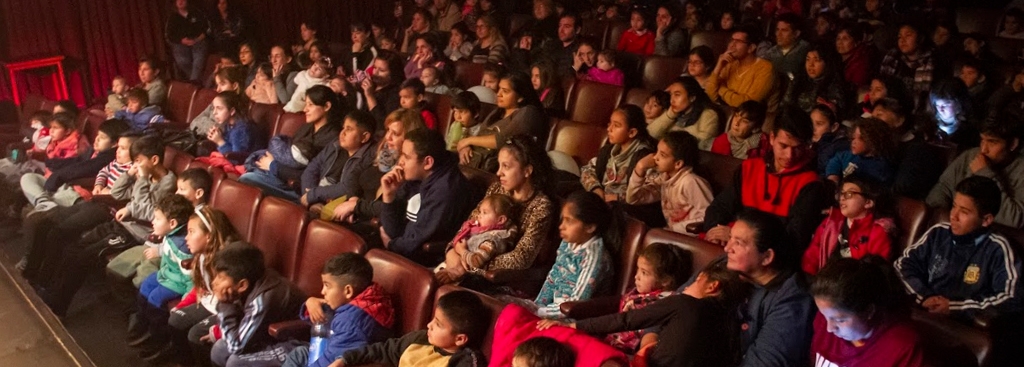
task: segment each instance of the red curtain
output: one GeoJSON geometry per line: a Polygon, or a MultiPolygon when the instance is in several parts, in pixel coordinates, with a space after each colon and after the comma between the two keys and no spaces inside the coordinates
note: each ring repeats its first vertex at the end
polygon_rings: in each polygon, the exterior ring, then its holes
{"type": "MultiPolygon", "coordinates": [[[[153,55],[171,64],[167,45],[163,40],[163,26],[174,0],[1,0],[0,5],[0,60],[16,60],[49,55],[65,55],[68,85],[72,99],[84,106],[105,95],[113,76],[124,75],[132,83],[137,82],[137,61],[140,56],[153,55]]],[[[364,21],[389,18],[395,2],[371,0],[356,1],[320,0],[236,0],[232,4],[248,17],[254,39],[265,45],[298,42],[298,27],[306,18],[320,23],[319,35],[324,39],[346,43],[349,39],[348,23],[353,19],[364,21]]],[[[42,93],[53,99],[56,94],[50,89],[48,76],[22,72],[16,79],[20,93],[42,93]]],[[[10,83],[5,71],[0,76],[0,100],[11,99],[10,83]]],[[[212,18],[217,16],[215,0],[192,0],[212,18]]]]}

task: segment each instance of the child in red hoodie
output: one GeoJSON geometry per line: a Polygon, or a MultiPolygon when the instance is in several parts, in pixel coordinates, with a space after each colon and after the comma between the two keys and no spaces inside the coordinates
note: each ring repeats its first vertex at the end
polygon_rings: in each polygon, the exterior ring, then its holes
{"type": "Polygon", "coordinates": [[[641,9],[635,9],[631,12],[630,19],[630,28],[623,32],[616,47],[617,51],[627,52],[643,56],[648,56],[654,54],[655,42],[655,37],[654,33],[649,31],[647,26],[648,22],[646,17],[641,9]]]}
{"type": "Polygon", "coordinates": [[[49,176],[50,170],[61,167],[67,164],[67,160],[87,152],[91,145],[77,129],[74,115],[66,112],[53,114],[48,123],[50,141],[45,150],[45,160],[41,161],[33,159],[23,163],[16,163],[9,159],[0,160],[0,173],[6,182],[15,186],[19,185],[20,177],[26,173],[35,172],[45,172],[45,176],[49,176]]]}
{"type": "Polygon", "coordinates": [[[845,178],[837,197],[839,206],[830,210],[829,215],[818,227],[809,246],[805,252],[802,262],[802,268],[805,273],[815,275],[828,263],[839,258],[849,258],[860,259],[868,255],[874,255],[891,260],[891,243],[895,228],[894,221],[880,214],[879,205],[885,202],[881,185],[867,177],[855,174],[845,178]]]}
{"type": "Polygon", "coordinates": [[[427,108],[425,99],[425,85],[419,78],[406,79],[401,85],[399,92],[399,102],[401,108],[410,109],[418,111],[423,119],[424,124],[427,128],[432,130],[436,128],[437,124],[437,118],[435,113],[427,108]]]}

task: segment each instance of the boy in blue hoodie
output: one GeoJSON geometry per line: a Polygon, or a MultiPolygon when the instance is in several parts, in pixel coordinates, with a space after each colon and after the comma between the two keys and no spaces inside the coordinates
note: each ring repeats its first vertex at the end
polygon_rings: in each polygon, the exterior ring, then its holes
{"type": "Polygon", "coordinates": [[[390,297],[377,283],[373,282],[373,269],[368,261],[361,255],[353,253],[344,253],[331,258],[325,265],[322,275],[323,285],[322,292],[323,298],[310,297],[300,312],[300,317],[315,324],[330,324],[330,334],[329,340],[321,341],[314,339],[309,347],[301,346],[292,351],[285,360],[283,367],[301,367],[306,366],[327,367],[347,351],[385,340],[391,335],[390,329],[394,322],[394,311],[390,297]]]}
{"type": "Polygon", "coordinates": [[[165,119],[159,106],[149,104],[149,96],[147,91],[141,88],[134,88],[128,91],[127,98],[128,102],[125,109],[115,112],[114,118],[128,121],[131,125],[133,129],[139,131],[143,130],[151,124],[156,123],[164,123],[165,119]]]}

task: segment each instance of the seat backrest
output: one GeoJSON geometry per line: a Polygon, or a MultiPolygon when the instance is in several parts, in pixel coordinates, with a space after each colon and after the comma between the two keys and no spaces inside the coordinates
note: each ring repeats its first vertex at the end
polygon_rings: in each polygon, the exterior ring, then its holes
{"type": "Polygon", "coordinates": [[[647,57],[643,66],[642,79],[642,87],[649,90],[663,90],[686,70],[688,59],[682,58],[653,55],[647,57]]]}
{"type": "Polygon", "coordinates": [[[627,88],[631,88],[640,87],[642,79],[641,75],[644,62],[644,58],[640,55],[624,52],[618,52],[615,57],[616,61],[616,67],[623,71],[624,77],[624,86],[627,88]]]}
{"type": "Polygon", "coordinates": [[[629,22],[618,20],[610,23],[608,27],[608,32],[605,38],[604,45],[604,49],[617,49],[618,43],[623,33],[630,28],[629,22]]]}
{"type": "Polygon", "coordinates": [[[305,116],[303,113],[283,112],[278,120],[278,122],[273,131],[272,136],[281,135],[289,136],[289,137],[293,136],[302,125],[306,123],[305,116]]]}
{"type": "Polygon", "coordinates": [[[994,9],[967,7],[958,7],[955,13],[957,29],[963,34],[972,33],[980,33],[990,37],[994,36],[1001,22],[1003,13],[1002,10],[994,9]]]}
{"type": "Polygon", "coordinates": [[[176,174],[179,174],[190,167],[195,157],[186,152],[178,150],[168,145],[165,149],[164,161],[170,164],[165,166],[176,174]]]}
{"type": "Polygon", "coordinates": [[[211,189],[209,194],[206,195],[208,200],[210,195],[217,190],[219,184],[227,178],[227,174],[225,172],[221,167],[217,166],[209,166],[205,169],[210,173],[212,180],[211,185],[211,189]]]}
{"type": "Polygon", "coordinates": [[[652,91],[647,89],[641,88],[630,88],[627,92],[625,97],[620,106],[620,107],[629,104],[635,105],[639,107],[643,108],[649,98],[652,91]]]}
{"type": "MultiPolygon", "coordinates": [[[[213,76],[215,72],[216,67],[220,62],[221,53],[215,52],[210,52],[207,56],[204,65],[200,79],[201,81],[210,80],[213,76]]],[[[189,75],[183,75],[177,79],[188,79],[189,75]]],[[[178,68],[174,68],[176,72],[178,68]]]]}
{"type": "Polygon", "coordinates": [[[188,117],[193,100],[197,92],[198,88],[193,84],[176,80],[172,80],[169,84],[166,101],[166,106],[163,113],[166,119],[178,123],[189,123],[188,117]]]}
{"type": "Polygon", "coordinates": [[[216,90],[203,88],[197,91],[194,98],[185,121],[180,122],[188,126],[194,118],[204,111],[210,105],[217,94],[216,90]]]}
{"type": "Polygon", "coordinates": [[[398,254],[389,251],[378,249],[371,249],[365,256],[374,269],[374,281],[380,285],[391,295],[394,308],[398,314],[394,330],[401,336],[409,332],[424,329],[431,318],[432,302],[437,286],[432,273],[426,268],[398,254]]]}
{"type": "Polygon", "coordinates": [[[621,295],[626,293],[634,284],[633,279],[635,275],[637,258],[639,251],[643,246],[643,240],[648,228],[644,222],[627,216],[625,231],[620,246],[620,255],[617,260],[617,272],[615,275],[616,283],[613,283],[613,295],[621,295]]]}
{"type": "Polygon", "coordinates": [[[455,79],[458,86],[463,89],[467,89],[481,84],[483,72],[483,64],[478,64],[468,60],[459,60],[455,62],[455,79]]]}
{"type": "Polygon", "coordinates": [[[260,132],[261,136],[269,138],[273,136],[276,127],[281,116],[284,112],[282,106],[278,104],[267,104],[253,103],[250,109],[249,115],[252,121],[260,132]]]}
{"type": "Polygon", "coordinates": [[[689,252],[692,256],[693,265],[692,270],[691,277],[713,261],[725,254],[722,247],[700,239],[696,237],[686,235],[662,229],[651,229],[646,232],[643,242],[643,246],[647,246],[654,243],[665,243],[675,245],[689,252]]]}
{"type": "Polygon", "coordinates": [[[497,319],[501,312],[508,303],[487,295],[478,292],[453,285],[444,285],[439,288],[436,293],[434,298],[433,307],[436,309],[439,299],[445,295],[457,291],[467,291],[472,293],[478,297],[482,302],[490,317],[489,326],[487,331],[480,345],[481,351],[488,360],[491,358],[491,346],[493,342],[494,326],[497,319]]]}
{"type": "Polygon", "coordinates": [[[26,125],[31,115],[37,111],[42,110],[43,103],[46,99],[43,95],[32,93],[26,93],[21,100],[20,113],[20,120],[22,125],[26,125]]]}
{"type": "Polygon", "coordinates": [[[610,22],[603,20],[586,19],[582,21],[582,26],[579,35],[590,39],[599,46],[604,44],[604,40],[607,35],[610,22]]]}
{"type": "Polygon", "coordinates": [[[732,35],[728,32],[716,31],[700,31],[692,34],[690,40],[690,49],[703,45],[708,46],[714,51],[714,54],[719,55],[725,52],[732,35]]]}
{"type": "Polygon", "coordinates": [[[460,165],[459,168],[461,172],[470,182],[473,186],[478,188],[481,193],[485,192],[488,187],[499,180],[496,175],[487,171],[471,167],[464,165],[460,165]]]}
{"type": "Polygon", "coordinates": [[[552,127],[547,144],[547,150],[556,150],[567,154],[573,158],[579,166],[585,165],[591,158],[596,157],[607,134],[606,128],[604,126],[566,120],[560,120],[552,127]]]}
{"type": "Polygon", "coordinates": [[[312,295],[319,294],[322,286],[321,274],[324,266],[329,259],[339,254],[348,252],[357,253],[365,253],[366,243],[360,236],[340,225],[318,219],[314,219],[307,225],[303,244],[300,248],[295,273],[291,280],[305,293],[312,295]]]}
{"type": "Polygon", "coordinates": [[[262,193],[260,189],[231,179],[226,179],[219,184],[209,204],[214,208],[223,211],[237,231],[248,242],[252,242],[253,234],[260,202],[262,198],[262,193]]]}
{"type": "Polygon", "coordinates": [[[711,186],[713,193],[717,194],[729,187],[737,169],[742,164],[743,160],[730,156],[721,155],[701,150],[699,154],[700,169],[697,172],[700,176],[707,180],[711,186]]]}
{"type": "Polygon", "coordinates": [[[921,236],[926,229],[925,222],[928,215],[928,209],[924,202],[906,197],[899,197],[896,201],[896,206],[898,218],[896,218],[899,231],[897,240],[893,245],[891,254],[894,258],[899,255],[917,239],[921,236]]]}
{"type": "Polygon", "coordinates": [[[991,51],[1004,60],[1017,60],[1022,47],[1024,47],[1024,40],[996,37],[991,37],[988,41],[991,51]]]}
{"type": "Polygon", "coordinates": [[[948,367],[979,366],[986,366],[990,365],[993,342],[991,336],[984,330],[966,325],[946,317],[933,316],[923,311],[915,310],[912,314],[913,323],[920,336],[921,347],[928,362],[936,366],[948,367]]]}
{"type": "Polygon", "coordinates": [[[567,110],[567,114],[570,120],[604,126],[609,122],[610,115],[624,97],[625,91],[623,87],[585,80],[581,80],[576,83],[570,96],[567,110]]]}
{"type": "Polygon", "coordinates": [[[263,251],[267,265],[277,270],[285,277],[293,279],[299,251],[305,231],[307,222],[306,209],[294,203],[277,197],[267,197],[261,201],[257,217],[257,224],[252,231],[253,235],[250,242],[263,251]]]}
{"type": "Polygon", "coordinates": [[[453,117],[452,110],[452,97],[447,94],[441,94],[436,96],[433,108],[437,118],[437,123],[436,130],[443,135],[447,135],[448,129],[452,122],[453,117]]]}
{"type": "Polygon", "coordinates": [[[533,20],[532,16],[525,14],[512,14],[508,17],[510,18],[509,30],[508,34],[513,35],[518,34],[523,27],[528,24],[533,20]]]}
{"type": "Polygon", "coordinates": [[[106,117],[103,111],[87,110],[81,112],[84,121],[81,127],[81,130],[90,142],[94,141],[98,133],[99,125],[103,123],[106,119],[106,117]]]}

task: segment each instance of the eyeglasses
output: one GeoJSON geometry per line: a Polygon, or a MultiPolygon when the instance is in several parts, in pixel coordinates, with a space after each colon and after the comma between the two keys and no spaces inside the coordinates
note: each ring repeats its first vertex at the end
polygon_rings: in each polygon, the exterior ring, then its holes
{"type": "Polygon", "coordinates": [[[730,40],[730,44],[733,43],[741,43],[748,44],[749,42],[750,41],[739,39],[731,38],[730,40]]]}
{"type": "Polygon", "coordinates": [[[835,197],[836,197],[837,202],[839,200],[845,200],[850,199],[855,196],[858,195],[862,196],[865,195],[861,192],[851,191],[843,191],[841,192],[837,192],[835,197]]]}

